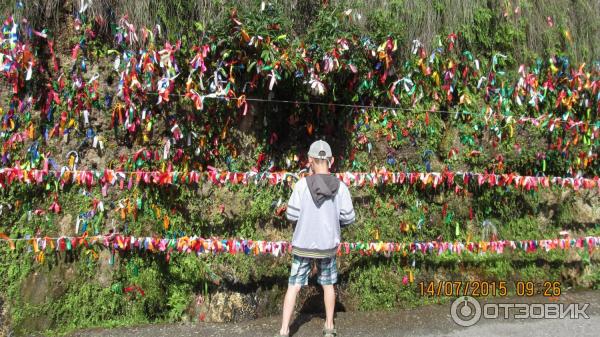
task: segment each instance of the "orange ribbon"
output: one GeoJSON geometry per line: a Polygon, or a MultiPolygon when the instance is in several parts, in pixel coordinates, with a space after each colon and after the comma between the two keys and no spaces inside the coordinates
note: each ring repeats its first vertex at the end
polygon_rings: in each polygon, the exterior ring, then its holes
{"type": "Polygon", "coordinates": [[[15,250],[15,245],[13,241],[7,235],[3,233],[0,233],[0,239],[5,240],[7,241],[11,250],[15,250]]]}

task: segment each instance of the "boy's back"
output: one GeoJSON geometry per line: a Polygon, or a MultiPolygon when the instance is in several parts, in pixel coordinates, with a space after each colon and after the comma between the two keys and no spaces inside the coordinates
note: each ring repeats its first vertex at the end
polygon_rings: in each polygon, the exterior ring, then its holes
{"type": "Polygon", "coordinates": [[[334,256],[340,241],[340,225],[344,226],[354,221],[355,216],[348,187],[336,177],[326,174],[316,174],[300,179],[295,186],[288,204],[286,215],[289,220],[297,222],[292,241],[293,253],[299,256],[321,258],[334,256]]]}

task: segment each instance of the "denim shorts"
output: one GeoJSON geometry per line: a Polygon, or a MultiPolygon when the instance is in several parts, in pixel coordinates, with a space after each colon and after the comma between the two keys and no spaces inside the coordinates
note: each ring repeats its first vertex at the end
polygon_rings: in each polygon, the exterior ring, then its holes
{"type": "Polygon", "coordinates": [[[303,286],[308,284],[308,280],[312,267],[312,261],[316,261],[318,272],[317,283],[321,285],[334,285],[337,281],[337,265],[335,256],[326,258],[317,258],[301,257],[293,254],[293,259],[288,285],[299,285],[303,286]]]}

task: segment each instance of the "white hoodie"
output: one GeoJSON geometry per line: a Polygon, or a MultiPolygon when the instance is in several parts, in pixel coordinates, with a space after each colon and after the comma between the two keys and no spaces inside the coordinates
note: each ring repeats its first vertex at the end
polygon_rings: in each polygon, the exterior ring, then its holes
{"type": "Polygon", "coordinates": [[[293,254],[306,257],[322,258],[335,256],[340,240],[340,226],[348,225],[355,221],[355,214],[350,193],[347,186],[341,180],[336,194],[324,201],[320,207],[316,205],[305,178],[301,178],[295,185],[287,207],[286,216],[288,220],[297,222],[292,241],[293,254]]]}

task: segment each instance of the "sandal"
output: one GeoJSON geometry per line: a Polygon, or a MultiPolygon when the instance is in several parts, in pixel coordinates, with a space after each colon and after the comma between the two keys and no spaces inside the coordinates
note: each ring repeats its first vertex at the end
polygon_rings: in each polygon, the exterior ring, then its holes
{"type": "Polygon", "coordinates": [[[337,336],[337,332],[335,328],[331,329],[328,329],[324,328],[323,331],[323,336],[326,337],[335,337],[337,336]]]}

